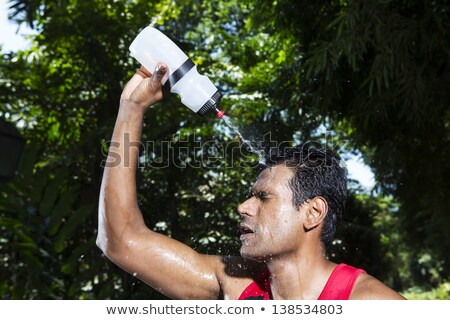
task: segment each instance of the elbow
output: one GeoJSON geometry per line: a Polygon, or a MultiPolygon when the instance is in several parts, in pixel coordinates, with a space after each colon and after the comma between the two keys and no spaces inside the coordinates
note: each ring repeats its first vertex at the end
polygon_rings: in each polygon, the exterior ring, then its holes
{"type": "Polygon", "coordinates": [[[106,200],[104,196],[102,191],[100,197],[98,212],[98,228],[96,240],[96,244],[99,249],[110,259],[111,255],[114,248],[112,246],[111,239],[114,239],[114,235],[112,234],[113,230],[109,224],[108,220],[108,214],[110,214],[107,209],[106,200]]]}
{"type": "Polygon", "coordinates": [[[96,243],[97,247],[109,258],[111,254],[110,249],[108,245],[108,238],[106,233],[100,227],[99,230],[97,234],[96,243]]]}
{"type": "Polygon", "coordinates": [[[103,211],[100,208],[99,213],[99,217],[98,230],[96,240],[96,245],[103,253],[108,259],[114,263],[121,257],[126,249],[124,245],[125,241],[125,233],[123,229],[118,230],[112,227],[108,221],[103,211]]]}
{"type": "Polygon", "coordinates": [[[119,245],[115,245],[108,239],[107,234],[99,230],[98,235],[97,233],[96,244],[97,246],[108,259],[114,263],[116,263],[117,259],[117,257],[120,257],[120,253],[119,255],[120,250],[119,245]]]}
{"type": "Polygon", "coordinates": [[[105,197],[103,191],[100,196],[98,215],[98,230],[96,240],[96,245],[108,259],[115,263],[129,250],[128,245],[130,237],[132,234],[136,233],[136,228],[129,222],[130,220],[129,211],[124,212],[124,211],[116,208],[128,207],[124,205],[120,205],[113,199],[105,197]]]}
{"type": "Polygon", "coordinates": [[[100,198],[98,212],[98,228],[96,240],[96,244],[99,249],[106,255],[108,239],[107,233],[106,222],[105,207],[102,200],[102,194],[100,194],[100,198]]]}
{"type": "Polygon", "coordinates": [[[100,231],[99,231],[97,235],[96,242],[97,247],[105,254],[106,254],[107,248],[107,243],[108,239],[103,236],[100,231]]]}
{"type": "Polygon", "coordinates": [[[98,213],[98,229],[97,233],[96,242],[97,247],[101,250],[106,257],[110,258],[114,249],[112,246],[111,239],[114,239],[114,235],[110,233],[112,232],[110,228],[107,221],[106,214],[104,206],[100,205],[98,213]]]}
{"type": "Polygon", "coordinates": [[[96,245],[102,252],[107,259],[118,266],[123,268],[127,261],[123,259],[128,259],[128,249],[126,245],[122,242],[114,241],[114,236],[108,237],[106,233],[99,231],[96,240],[96,245]]]}

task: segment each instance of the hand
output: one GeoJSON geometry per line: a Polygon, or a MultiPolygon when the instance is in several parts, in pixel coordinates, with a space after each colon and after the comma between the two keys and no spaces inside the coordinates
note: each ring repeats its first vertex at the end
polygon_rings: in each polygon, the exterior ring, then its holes
{"type": "Polygon", "coordinates": [[[166,64],[160,62],[156,67],[153,75],[146,69],[142,67],[138,70],[128,82],[123,90],[120,105],[131,104],[145,110],[148,106],[152,105],[161,100],[163,96],[162,85],[162,80],[168,68],[166,64]]]}

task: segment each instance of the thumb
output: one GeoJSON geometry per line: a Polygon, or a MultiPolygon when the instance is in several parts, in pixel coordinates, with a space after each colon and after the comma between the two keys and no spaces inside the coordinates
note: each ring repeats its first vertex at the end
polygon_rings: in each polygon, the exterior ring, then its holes
{"type": "Polygon", "coordinates": [[[156,84],[160,84],[164,77],[166,73],[168,68],[166,64],[161,62],[159,63],[158,63],[153,74],[151,78],[151,81],[156,84]]]}

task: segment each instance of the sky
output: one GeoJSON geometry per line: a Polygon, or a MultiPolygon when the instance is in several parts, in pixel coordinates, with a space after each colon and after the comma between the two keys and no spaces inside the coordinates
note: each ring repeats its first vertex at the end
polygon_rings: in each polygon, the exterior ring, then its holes
{"type": "Polygon", "coordinates": [[[30,34],[32,31],[27,27],[23,24],[20,28],[15,24],[9,21],[7,17],[8,12],[7,11],[9,4],[9,0],[0,0],[0,45],[2,45],[2,52],[15,51],[25,49],[30,46],[30,42],[25,39],[23,35],[30,34]]]}
{"type": "Polygon", "coordinates": [[[357,180],[361,183],[362,187],[369,191],[374,187],[375,181],[374,174],[370,167],[364,164],[360,156],[353,156],[348,160],[346,161],[346,165],[348,170],[349,178],[357,180]]]}
{"type": "MultiPolygon", "coordinates": [[[[23,36],[32,33],[30,29],[24,25],[20,26],[20,28],[15,24],[7,20],[7,16],[8,0],[0,0],[0,44],[2,47],[2,52],[16,51],[25,49],[30,46],[30,42],[23,36]]],[[[357,180],[361,183],[362,187],[368,191],[371,190],[375,183],[374,177],[373,173],[369,167],[363,163],[360,156],[352,156],[345,162],[349,173],[349,178],[357,180]]]]}

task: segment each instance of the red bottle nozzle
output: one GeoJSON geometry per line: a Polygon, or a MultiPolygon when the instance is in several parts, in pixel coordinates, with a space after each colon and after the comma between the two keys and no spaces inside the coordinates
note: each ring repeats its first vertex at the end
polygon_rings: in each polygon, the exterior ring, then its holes
{"type": "Polygon", "coordinates": [[[222,110],[218,110],[216,114],[217,118],[220,118],[224,115],[224,111],[222,110]]]}

